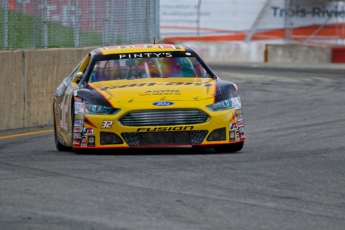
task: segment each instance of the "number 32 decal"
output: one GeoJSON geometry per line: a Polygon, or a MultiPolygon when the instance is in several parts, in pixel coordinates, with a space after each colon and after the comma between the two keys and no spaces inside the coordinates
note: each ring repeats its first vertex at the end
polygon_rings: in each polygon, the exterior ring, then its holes
{"type": "Polygon", "coordinates": [[[101,128],[111,128],[113,123],[113,121],[103,121],[101,128]]]}

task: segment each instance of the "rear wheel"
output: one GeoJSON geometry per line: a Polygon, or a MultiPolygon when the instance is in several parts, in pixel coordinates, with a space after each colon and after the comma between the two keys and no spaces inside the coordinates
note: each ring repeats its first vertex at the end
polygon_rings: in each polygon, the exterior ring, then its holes
{"type": "Polygon", "coordinates": [[[240,143],[230,144],[220,145],[216,147],[215,148],[216,152],[221,153],[232,153],[240,151],[243,148],[244,142],[238,142],[240,143]]]}

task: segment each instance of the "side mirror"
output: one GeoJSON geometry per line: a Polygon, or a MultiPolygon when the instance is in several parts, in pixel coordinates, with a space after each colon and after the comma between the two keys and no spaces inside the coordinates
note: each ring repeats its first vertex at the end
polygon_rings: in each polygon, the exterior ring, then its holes
{"type": "Polygon", "coordinates": [[[78,84],[83,77],[84,73],[83,72],[79,72],[73,77],[72,81],[73,83],[78,84]]]}
{"type": "Polygon", "coordinates": [[[76,75],[78,81],[80,81],[82,78],[84,74],[83,72],[78,72],[76,75]]]}

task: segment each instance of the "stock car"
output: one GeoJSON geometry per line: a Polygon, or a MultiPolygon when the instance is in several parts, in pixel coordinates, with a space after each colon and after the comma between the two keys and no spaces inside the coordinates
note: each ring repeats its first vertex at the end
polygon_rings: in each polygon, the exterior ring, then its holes
{"type": "Polygon", "coordinates": [[[88,53],[67,77],[58,86],[54,95],[53,106],[55,146],[60,151],[74,150],[77,154],[89,149],[102,149],[175,147],[184,146],[214,148],[216,152],[236,152],[242,150],[245,140],[244,125],[241,101],[238,88],[235,83],[223,80],[217,76],[196,52],[190,48],[182,45],[168,44],[132,44],[128,45],[110,46],[95,49],[88,53]]]}

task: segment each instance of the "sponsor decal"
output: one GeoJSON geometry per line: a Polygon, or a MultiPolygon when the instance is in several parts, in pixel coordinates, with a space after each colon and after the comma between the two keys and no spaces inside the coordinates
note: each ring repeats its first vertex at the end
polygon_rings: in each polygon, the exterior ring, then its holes
{"type": "Polygon", "coordinates": [[[102,124],[101,128],[103,128],[108,129],[112,127],[113,121],[103,121],[102,124]]]}
{"type": "Polygon", "coordinates": [[[238,141],[240,140],[240,136],[239,131],[235,131],[235,140],[238,141]]]}
{"type": "Polygon", "coordinates": [[[164,84],[166,85],[170,85],[185,86],[203,86],[204,84],[204,87],[209,87],[213,86],[213,83],[199,82],[195,83],[189,82],[171,82],[164,84]]]}
{"type": "Polygon", "coordinates": [[[234,142],[235,140],[235,131],[230,131],[229,134],[230,138],[230,142],[234,142]]]}
{"type": "Polygon", "coordinates": [[[75,119],[83,119],[85,117],[81,114],[76,114],[75,117],[75,119]]]}
{"type": "Polygon", "coordinates": [[[242,108],[241,104],[235,104],[235,108],[238,109],[242,109],[242,108]]]}
{"type": "Polygon", "coordinates": [[[141,93],[177,93],[181,91],[177,89],[163,89],[161,90],[147,90],[141,93]]]}
{"type": "Polygon", "coordinates": [[[79,147],[81,140],[79,139],[73,139],[73,145],[78,145],[79,147]]]}
{"type": "Polygon", "coordinates": [[[237,130],[238,126],[237,123],[231,123],[230,126],[230,130],[237,130]]]}
{"type": "Polygon", "coordinates": [[[86,147],[87,146],[86,141],[86,137],[84,136],[83,135],[80,146],[86,147]]]}
{"type": "Polygon", "coordinates": [[[170,106],[174,104],[173,102],[154,102],[153,105],[156,106],[170,106]]]}
{"type": "Polygon", "coordinates": [[[241,114],[237,116],[238,121],[243,121],[243,114],[241,114]]]}
{"type": "Polygon", "coordinates": [[[93,147],[95,146],[95,136],[88,136],[87,139],[88,137],[87,145],[93,147]]]}
{"type": "MultiPolygon", "coordinates": [[[[143,83],[133,84],[117,85],[106,87],[101,88],[98,90],[103,91],[119,88],[135,87],[150,86],[154,86],[161,85],[163,84],[152,82],[150,83],[143,83]]],[[[214,85],[213,83],[197,82],[198,83],[186,82],[169,82],[162,85],[166,85],[171,86],[171,85],[176,86],[199,86],[210,87],[214,85]]],[[[140,95],[145,95],[148,93],[174,93],[181,92],[178,90],[150,90],[140,93],[140,95]],[[151,92],[153,91],[168,91],[166,92],[151,92]],[[178,91],[176,92],[167,92],[169,91],[178,91]]]]}
{"type": "Polygon", "coordinates": [[[242,108],[240,98],[238,97],[233,97],[235,98],[231,98],[232,102],[234,105],[236,109],[240,110],[242,108]]]}
{"type": "Polygon", "coordinates": [[[239,127],[238,131],[241,133],[245,132],[244,131],[244,127],[242,126],[240,127],[239,127]]]}
{"type": "Polygon", "coordinates": [[[240,139],[244,139],[245,137],[245,133],[243,132],[241,133],[240,131],[240,139]]]}
{"type": "Polygon", "coordinates": [[[74,131],[72,132],[77,133],[81,133],[83,131],[83,127],[74,127],[74,131]]]}
{"type": "Polygon", "coordinates": [[[81,139],[82,136],[81,133],[73,133],[73,138],[76,139],[81,139]]]}
{"type": "Polygon", "coordinates": [[[75,107],[75,114],[83,114],[85,105],[85,103],[76,102],[74,103],[75,107]]]}
{"type": "Polygon", "coordinates": [[[83,126],[83,120],[81,119],[78,119],[74,120],[74,126],[83,126]]]}
{"type": "Polygon", "coordinates": [[[236,110],[235,113],[237,115],[241,115],[242,114],[242,110],[236,110]]]}
{"type": "Polygon", "coordinates": [[[93,128],[84,128],[83,133],[83,135],[92,135],[94,133],[93,128]]]}
{"type": "Polygon", "coordinates": [[[239,127],[244,126],[244,125],[243,121],[239,121],[238,123],[237,121],[237,126],[239,127]]]}
{"type": "Polygon", "coordinates": [[[194,126],[172,126],[170,127],[163,127],[147,128],[139,128],[138,127],[137,132],[150,132],[167,131],[180,131],[193,130],[194,126]]]}
{"type": "Polygon", "coordinates": [[[240,98],[238,97],[235,97],[231,98],[231,99],[233,103],[233,104],[237,105],[235,104],[241,104],[240,98]]]}
{"type": "Polygon", "coordinates": [[[141,93],[140,92],[140,96],[155,95],[180,95],[180,90],[149,90],[145,91],[141,93]]]}
{"type": "Polygon", "coordinates": [[[163,53],[165,52],[159,53],[153,53],[149,52],[151,53],[137,53],[121,54],[119,55],[119,59],[123,59],[140,58],[151,58],[168,57],[172,57],[172,54],[169,52],[163,53]]]}

